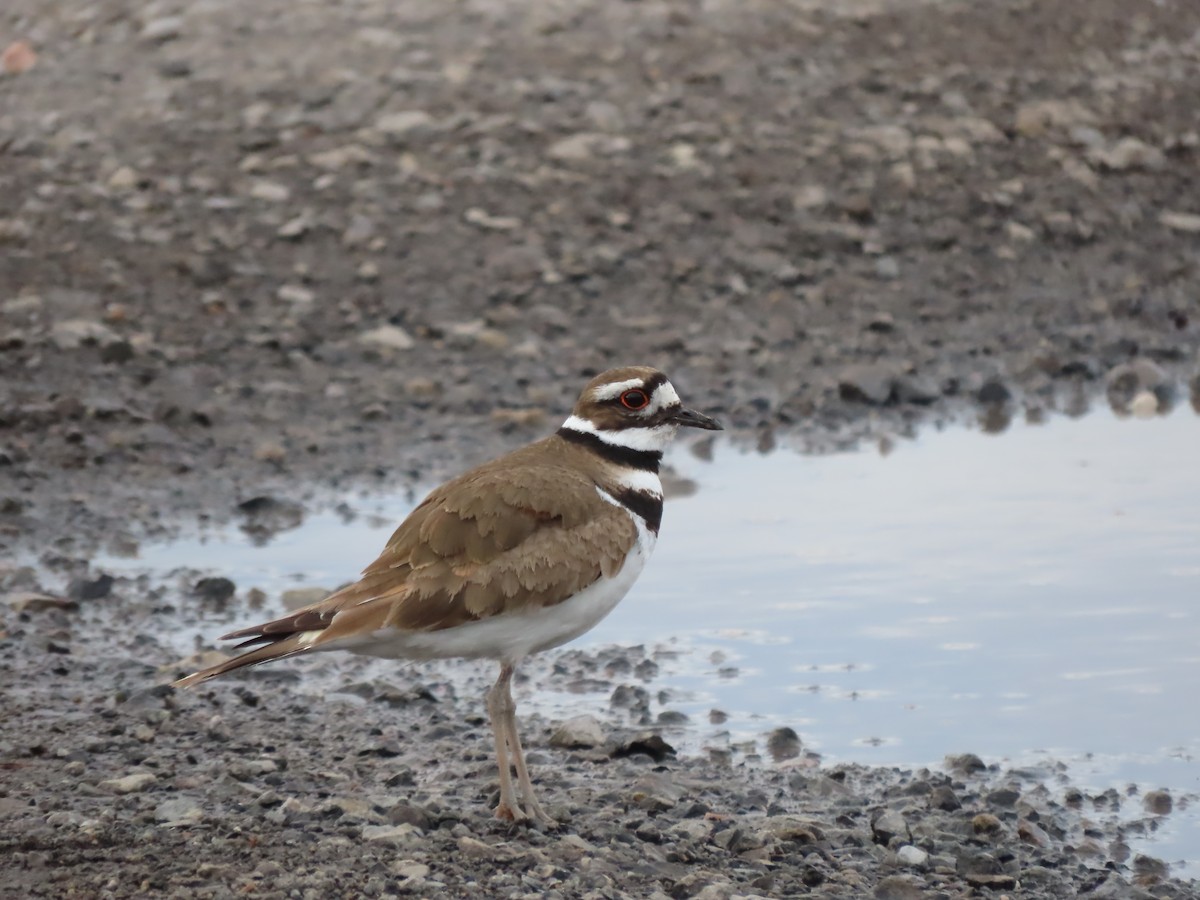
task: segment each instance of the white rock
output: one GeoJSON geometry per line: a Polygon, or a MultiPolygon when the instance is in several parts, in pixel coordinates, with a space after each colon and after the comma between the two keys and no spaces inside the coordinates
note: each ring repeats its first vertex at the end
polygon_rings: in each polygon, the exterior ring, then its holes
{"type": "Polygon", "coordinates": [[[594,717],[590,715],[580,715],[564,721],[554,733],[550,739],[550,744],[555,747],[568,748],[588,748],[603,745],[605,741],[605,734],[600,722],[594,717]]]}
{"type": "Polygon", "coordinates": [[[132,774],[119,778],[102,781],[99,786],[120,795],[140,792],[145,790],[157,781],[157,776],[151,773],[142,772],[132,774]]]}
{"type": "Polygon", "coordinates": [[[397,825],[365,825],[362,829],[362,839],[367,841],[388,843],[397,845],[411,842],[421,836],[421,830],[409,823],[402,823],[397,825]]]}
{"type": "Polygon", "coordinates": [[[733,896],[734,887],[731,882],[725,881],[716,881],[707,885],[694,895],[695,900],[730,900],[733,896]]]}
{"type": "Polygon", "coordinates": [[[977,117],[967,116],[951,120],[949,126],[950,132],[956,132],[973,143],[1003,143],[1006,139],[1004,133],[989,120],[977,117]]]}
{"type": "Polygon", "coordinates": [[[701,840],[707,837],[712,829],[712,824],[701,819],[686,819],[670,827],[670,832],[675,835],[693,840],[701,840]]]}
{"type": "Polygon", "coordinates": [[[793,207],[798,210],[808,210],[826,206],[829,201],[828,191],[825,187],[817,184],[809,184],[798,187],[792,197],[793,207]]]}
{"type": "Polygon", "coordinates": [[[384,134],[397,137],[428,129],[433,126],[434,120],[428,113],[420,110],[409,110],[387,113],[379,117],[375,123],[375,129],[384,134]]]}
{"type": "Polygon", "coordinates": [[[916,867],[924,866],[928,862],[929,854],[925,851],[912,845],[905,845],[898,850],[896,854],[898,861],[904,865],[916,867]]]}
{"type": "Polygon", "coordinates": [[[311,226],[311,218],[306,212],[289,220],[279,227],[277,231],[278,236],[288,239],[296,239],[302,236],[308,232],[311,226]]]}
{"type": "Polygon", "coordinates": [[[495,216],[480,208],[474,207],[467,210],[464,214],[464,220],[486,230],[503,231],[515,230],[521,227],[520,219],[513,217],[495,216]]]}
{"type": "Polygon", "coordinates": [[[699,157],[696,146],[686,142],[678,142],[668,147],[668,158],[673,167],[680,170],[699,170],[705,168],[704,164],[699,157]]]}
{"type": "Polygon", "coordinates": [[[898,125],[876,125],[854,130],[851,135],[854,139],[864,141],[872,144],[884,151],[887,156],[893,159],[901,158],[907,155],[913,146],[913,135],[905,128],[898,125]]]}
{"type": "Polygon", "coordinates": [[[1195,234],[1200,232],[1200,214],[1182,212],[1164,211],[1159,216],[1160,223],[1173,230],[1195,234]]]}
{"type": "Polygon", "coordinates": [[[14,243],[27,240],[33,236],[33,229],[25,220],[14,218],[0,218],[0,245],[10,242],[14,243]]]}
{"type": "Polygon", "coordinates": [[[1115,171],[1121,171],[1142,169],[1149,170],[1158,170],[1165,166],[1165,157],[1162,151],[1132,136],[1128,136],[1121,139],[1111,146],[1096,148],[1088,151],[1087,156],[1090,161],[1103,167],[1115,171]]]}
{"type": "Polygon", "coordinates": [[[1145,419],[1153,418],[1159,410],[1159,402],[1157,397],[1152,391],[1143,390],[1136,394],[1130,404],[1129,410],[1135,417],[1145,419]]]}
{"type": "Polygon", "coordinates": [[[1026,104],[1017,109],[1013,128],[1024,137],[1039,137],[1052,128],[1069,128],[1075,125],[1092,123],[1095,119],[1093,113],[1077,101],[1069,100],[1048,99],[1026,104]]]}
{"type": "Polygon", "coordinates": [[[320,168],[334,171],[339,170],[349,164],[363,164],[372,162],[376,157],[368,149],[359,144],[349,144],[344,146],[311,154],[308,159],[311,164],[320,168]]]}
{"type": "Polygon", "coordinates": [[[119,166],[109,177],[107,183],[109,187],[115,190],[124,191],[130,190],[136,187],[138,182],[138,175],[132,167],[128,166],[119,166]]]}
{"type": "Polygon", "coordinates": [[[393,49],[403,47],[405,40],[404,36],[396,31],[387,28],[367,26],[359,28],[355,34],[358,41],[372,47],[393,49]]]}
{"type": "Polygon", "coordinates": [[[187,798],[180,797],[164,801],[155,808],[155,820],[168,827],[176,827],[189,825],[197,822],[203,817],[203,810],[196,802],[187,798]]]}
{"type": "Polygon", "coordinates": [[[1030,228],[1018,222],[1010,221],[1005,224],[1005,232],[1007,237],[1011,240],[1017,243],[1032,243],[1036,238],[1036,233],[1030,228]]]}
{"type": "Polygon", "coordinates": [[[284,202],[291,198],[291,191],[285,184],[268,180],[257,180],[250,185],[249,195],[255,199],[271,202],[284,202]]]}
{"type": "Polygon", "coordinates": [[[18,315],[36,312],[42,309],[44,305],[44,300],[40,295],[28,293],[0,302],[0,312],[9,315],[18,315]]]}
{"type": "Polygon", "coordinates": [[[401,327],[389,324],[385,324],[360,334],[358,338],[359,342],[371,346],[394,350],[411,350],[415,345],[414,339],[401,327]]]}
{"type": "Polygon", "coordinates": [[[247,780],[256,778],[278,771],[278,764],[273,760],[265,757],[254,759],[235,759],[228,764],[227,771],[231,777],[240,780],[247,780]]]}
{"type": "Polygon", "coordinates": [[[430,872],[430,867],[426,864],[409,860],[404,860],[392,864],[391,870],[397,877],[408,880],[421,880],[426,878],[430,872]]]}
{"type": "Polygon", "coordinates": [[[602,133],[582,132],[560,139],[549,147],[547,154],[550,158],[563,161],[577,161],[618,155],[629,151],[632,145],[628,138],[602,133]]]}
{"type": "Polygon", "coordinates": [[[248,105],[241,110],[240,115],[242,122],[247,128],[254,129],[262,126],[273,111],[272,105],[264,101],[257,101],[248,105]]]}
{"type": "Polygon", "coordinates": [[[597,127],[605,131],[612,132],[621,128],[624,123],[624,118],[619,107],[609,101],[597,100],[588,103],[585,109],[585,117],[597,127]]]}
{"type": "Polygon", "coordinates": [[[316,296],[313,291],[301,285],[293,284],[285,284],[278,289],[276,294],[278,299],[295,306],[306,306],[314,302],[316,296]]]}
{"type": "Polygon", "coordinates": [[[148,21],[143,27],[140,33],[140,37],[145,40],[155,42],[164,42],[176,39],[181,36],[184,22],[182,16],[165,16],[148,21]]]}

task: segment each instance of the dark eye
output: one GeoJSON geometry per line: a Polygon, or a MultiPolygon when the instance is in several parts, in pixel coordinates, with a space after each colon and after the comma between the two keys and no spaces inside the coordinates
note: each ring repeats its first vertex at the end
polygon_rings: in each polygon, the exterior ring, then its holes
{"type": "Polygon", "coordinates": [[[620,399],[623,406],[631,410],[639,410],[645,408],[649,402],[649,397],[646,392],[638,389],[631,389],[621,394],[620,399]]]}

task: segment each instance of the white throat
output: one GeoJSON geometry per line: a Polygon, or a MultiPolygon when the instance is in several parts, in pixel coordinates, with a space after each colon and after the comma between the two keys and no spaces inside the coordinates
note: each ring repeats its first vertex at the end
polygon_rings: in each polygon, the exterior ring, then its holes
{"type": "Polygon", "coordinates": [[[617,430],[602,430],[586,419],[572,415],[562,424],[565,429],[595,436],[608,445],[638,451],[662,452],[667,448],[676,435],[677,425],[664,424],[650,427],[633,427],[617,430]]]}

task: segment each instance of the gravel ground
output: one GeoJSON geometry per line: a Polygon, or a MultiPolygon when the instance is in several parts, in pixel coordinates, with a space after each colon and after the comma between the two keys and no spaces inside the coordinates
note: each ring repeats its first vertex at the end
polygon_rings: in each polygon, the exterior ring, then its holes
{"type": "MultiPolygon", "coordinates": [[[[600,723],[605,745],[573,751],[550,744],[557,722],[527,723],[545,798],[567,823],[559,833],[507,832],[484,814],[493,783],[479,696],[411,673],[321,702],[291,674],[259,675],[183,697],[159,686],[180,663],[164,633],[185,628],[198,603],[166,581],[110,582],[87,565],[98,548],[125,549],[177,529],[245,514],[268,531],[341,489],[427,482],[550,429],[590,372],[629,361],[664,367],[692,405],[721,416],[740,442],[831,448],[970,412],[996,428],[1021,411],[1079,410],[1105,391],[1115,405],[1200,403],[1200,117],[1200,6],[1190,0],[1042,0],[1038,2],[464,2],[446,6],[405,0],[163,2],[6,0],[0,11],[0,547],[0,663],[9,711],[0,723],[0,844],[8,864],[0,891],[16,896],[424,895],[699,896],[1197,896],[1151,859],[1129,856],[1124,828],[1153,829],[1156,819],[1111,815],[1149,799],[1075,793],[1056,772],[1005,772],[960,760],[939,772],[744,764],[611,753],[634,737],[622,713],[600,723]]],[[[576,656],[530,666],[534,681],[566,677],[576,656]]],[[[594,662],[615,689],[636,682],[623,666],[594,662]]]]}

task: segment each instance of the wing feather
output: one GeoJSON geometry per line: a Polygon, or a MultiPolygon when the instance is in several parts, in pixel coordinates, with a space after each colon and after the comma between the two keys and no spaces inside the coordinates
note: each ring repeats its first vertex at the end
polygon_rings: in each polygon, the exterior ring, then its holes
{"type": "MultiPolygon", "coordinates": [[[[527,465],[485,466],[450,482],[430,494],[395,530],[380,556],[366,568],[360,578],[321,601],[273,621],[227,634],[223,639],[244,639],[242,646],[264,645],[219,667],[223,671],[244,665],[323,648],[348,637],[391,627],[407,631],[437,631],[502,614],[554,606],[601,578],[617,574],[638,533],[625,511],[600,497],[592,480],[579,469],[552,465],[536,458],[537,444],[508,457],[510,463],[533,457],[527,465]]],[[[188,681],[203,680],[209,669],[188,681]]]]}

